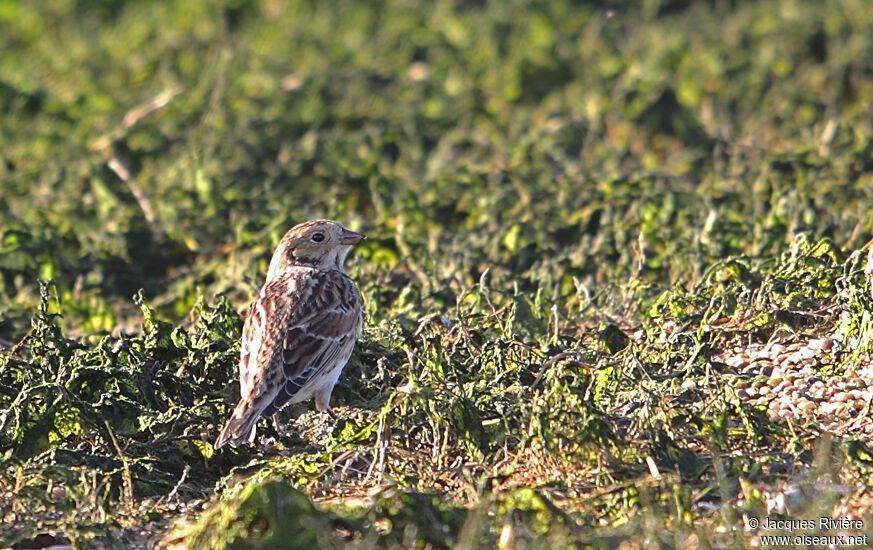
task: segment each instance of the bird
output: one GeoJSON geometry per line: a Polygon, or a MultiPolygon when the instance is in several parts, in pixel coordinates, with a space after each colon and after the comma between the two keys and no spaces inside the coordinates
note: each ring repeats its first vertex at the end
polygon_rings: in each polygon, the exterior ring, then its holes
{"type": "Polygon", "coordinates": [[[214,445],[216,450],[229,443],[234,448],[244,443],[254,444],[258,418],[274,414],[287,404],[302,402],[314,396],[316,409],[337,418],[330,406],[331,393],[352,352],[363,326],[362,297],[356,284],[344,271],[344,262],[352,247],[366,237],[331,220],[314,220],[294,225],[281,239],[271,259],[265,280],[247,315],[242,331],[239,370],[240,399],[214,445]]]}
{"type": "MultiPolygon", "coordinates": [[[[871,297],[873,300],[873,246],[870,246],[868,251],[867,260],[865,265],[864,274],[868,284],[871,297]]],[[[873,240],[870,241],[873,243],[873,240]]]]}

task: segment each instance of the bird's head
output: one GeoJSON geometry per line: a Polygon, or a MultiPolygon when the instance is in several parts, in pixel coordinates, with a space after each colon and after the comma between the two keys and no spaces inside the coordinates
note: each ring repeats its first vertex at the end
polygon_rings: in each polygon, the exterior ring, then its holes
{"type": "Polygon", "coordinates": [[[336,269],[342,271],[345,259],[352,246],[364,239],[364,235],[347,229],[337,222],[326,220],[317,220],[301,223],[291,228],[282,238],[273,255],[267,275],[268,282],[291,266],[304,266],[322,269],[336,269]]]}

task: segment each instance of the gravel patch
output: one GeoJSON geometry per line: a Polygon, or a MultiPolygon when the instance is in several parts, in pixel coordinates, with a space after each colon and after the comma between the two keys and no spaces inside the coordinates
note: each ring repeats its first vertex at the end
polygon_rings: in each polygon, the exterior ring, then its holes
{"type": "Polygon", "coordinates": [[[789,343],[755,344],[726,351],[713,359],[729,366],[736,376],[731,388],[735,396],[743,400],[765,408],[771,421],[791,421],[818,425],[820,430],[838,436],[855,436],[865,440],[873,439],[873,424],[870,420],[870,411],[873,400],[873,364],[868,364],[844,372],[839,362],[841,353],[845,348],[839,337],[824,337],[789,343]]]}

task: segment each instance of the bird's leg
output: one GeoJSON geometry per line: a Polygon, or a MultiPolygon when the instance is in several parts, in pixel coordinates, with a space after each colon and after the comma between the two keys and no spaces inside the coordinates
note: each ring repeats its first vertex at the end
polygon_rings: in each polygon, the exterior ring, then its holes
{"type": "Polygon", "coordinates": [[[315,394],[315,407],[318,412],[327,412],[331,416],[334,421],[338,420],[338,416],[334,412],[330,406],[330,395],[333,387],[329,387],[324,390],[320,391],[315,394]]]}
{"type": "Polygon", "coordinates": [[[281,427],[279,421],[279,416],[278,411],[271,416],[271,418],[273,426],[277,433],[282,434],[281,427]]]}

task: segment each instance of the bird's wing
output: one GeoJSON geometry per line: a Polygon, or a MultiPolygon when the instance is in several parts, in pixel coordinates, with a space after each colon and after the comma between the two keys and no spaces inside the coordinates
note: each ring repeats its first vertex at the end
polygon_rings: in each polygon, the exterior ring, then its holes
{"type": "Polygon", "coordinates": [[[240,366],[241,398],[252,400],[264,397],[277,410],[296,394],[306,383],[341,360],[346,361],[360,332],[362,320],[360,295],[353,281],[339,271],[314,272],[309,276],[280,278],[264,287],[253,307],[244,329],[240,366]],[[282,401],[274,403],[273,397],[282,401]],[[284,394],[276,395],[283,388],[284,394]]]}
{"type": "Polygon", "coordinates": [[[320,274],[311,294],[313,298],[305,301],[293,317],[288,320],[283,336],[281,359],[284,382],[282,389],[271,404],[270,410],[278,410],[312,381],[345,366],[360,332],[362,323],[361,298],[356,286],[348,277],[336,270],[320,274]]]}
{"type": "Polygon", "coordinates": [[[251,392],[251,388],[253,372],[250,371],[250,364],[254,365],[252,358],[260,346],[262,332],[261,330],[262,324],[254,314],[255,308],[257,301],[254,301],[250,307],[243,327],[241,341],[240,359],[238,367],[239,371],[240,387],[240,395],[247,395],[251,392]]]}
{"type": "Polygon", "coordinates": [[[243,327],[239,368],[240,382],[240,396],[242,400],[250,400],[256,398],[256,385],[261,385],[269,375],[278,353],[281,349],[282,330],[292,312],[299,286],[300,279],[279,280],[262,286],[257,298],[252,305],[243,327]]]}
{"type": "Polygon", "coordinates": [[[355,283],[340,271],[317,272],[308,269],[292,272],[265,285],[261,290],[247,317],[243,330],[240,361],[240,400],[228,424],[217,442],[216,447],[229,441],[235,445],[244,440],[259,416],[274,412],[291,399],[309,380],[339,363],[347,361],[362,325],[361,298],[355,283]]]}

